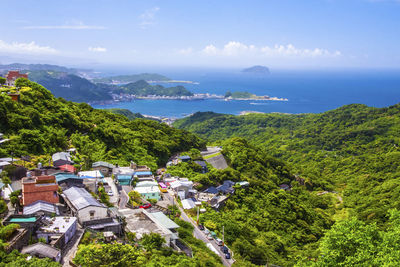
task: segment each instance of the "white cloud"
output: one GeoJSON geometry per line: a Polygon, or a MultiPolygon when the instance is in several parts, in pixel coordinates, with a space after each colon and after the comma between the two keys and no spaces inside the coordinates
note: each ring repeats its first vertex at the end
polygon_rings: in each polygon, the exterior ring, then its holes
{"type": "Polygon", "coordinates": [[[88,50],[92,52],[99,52],[104,53],[102,52],[107,52],[107,49],[103,47],[89,47],[88,50]]]}
{"type": "Polygon", "coordinates": [[[37,44],[33,41],[29,43],[22,43],[16,42],[8,43],[4,41],[0,40],[0,52],[12,53],[19,54],[55,54],[59,52],[55,49],[48,46],[41,46],[37,44]]]}
{"type": "Polygon", "coordinates": [[[189,55],[193,53],[193,50],[190,46],[189,48],[182,49],[177,52],[180,54],[185,55],[189,55]]]}
{"type": "Polygon", "coordinates": [[[232,57],[239,56],[251,56],[255,57],[259,56],[268,57],[337,57],[342,55],[340,51],[330,51],[326,49],[319,48],[309,49],[304,49],[296,48],[293,44],[283,45],[276,45],[272,47],[266,46],[261,47],[257,47],[254,45],[249,45],[239,42],[235,41],[231,41],[226,44],[220,49],[215,46],[211,44],[205,47],[201,52],[204,54],[208,55],[232,57]]]}
{"type": "Polygon", "coordinates": [[[91,25],[87,25],[80,21],[74,21],[67,23],[64,25],[47,25],[31,26],[27,26],[21,27],[22,29],[33,30],[31,29],[38,30],[102,30],[107,29],[106,27],[102,26],[91,25]]]}
{"type": "Polygon", "coordinates": [[[149,27],[147,26],[151,25],[155,24],[155,19],[156,13],[161,9],[158,7],[154,7],[152,8],[147,10],[139,16],[140,23],[139,24],[143,29],[149,27]]]}

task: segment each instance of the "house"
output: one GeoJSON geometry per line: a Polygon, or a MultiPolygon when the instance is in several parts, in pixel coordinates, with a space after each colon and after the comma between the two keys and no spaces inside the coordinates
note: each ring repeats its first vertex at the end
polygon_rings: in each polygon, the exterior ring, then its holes
{"type": "Polygon", "coordinates": [[[21,228],[24,228],[28,230],[30,234],[34,233],[37,228],[39,227],[40,223],[40,217],[36,215],[28,215],[14,214],[10,214],[3,220],[2,224],[5,226],[11,224],[19,224],[21,228]]]}
{"type": "Polygon", "coordinates": [[[240,181],[242,182],[237,182],[236,185],[238,185],[243,188],[249,187],[250,186],[249,182],[245,181],[240,181]]]}
{"type": "Polygon", "coordinates": [[[21,78],[29,79],[27,74],[23,74],[18,71],[7,71],[9,72],[5,75],[6,81],[6,85],[9,86],[15,86],[15,83],[16,79],[21,78]]]}
{"type": "Polygon", "coordinates": [[[63,197],[71,211],[72,215],[78,218],[79,223],[82,224],[87,221],[91,220],[107,218],[108,216],[107,207],[94,198],[90,193],[83,188],[73,186],[67,190],[63,191],[63,197]]]}
{"type": "Polygon", "coordinates": [[[47,217],[42,220],[43,226],[40,227],[36,232],[38,238],[45,238],[46,242],[51,244],[57,247],[62,248],[72,239],[76,232],[77,226],[77,217],[70,217],[58,216],[53,218],[47,217]]]}
{"type": "Polygon", "coordinates": [[[219,192],[219,191],[216,187],[212,186],[211,186],[205,190],[204,189],[204,193],[213,194],[218,194],[219,192]]]}
{"type": "Polygon", "coordinates": [[[161,198],[161,193],[158,186],[157,182],[153,181],[142,181],[137,183],[135,188],[134,190],[138,192],[144,199],[153,199],[160,200],[161,198]]]}
{"type": "Polygon", "coordinates": [[[140,181],[143,181],[150,180],[150,181],[154,179],[154,177],[151,171],[135,171],[134,176],[136,178],[140,181]]]}
{"type": "Polygon", "coordinates": [[[35,202],[35,201],[42,200],[51,203],[59,203],[58,189],[59,187],[56,180],[55,176],[35,176],[31,177],[26,177],[22,179],[22,204],[25,206],[35,202]]]}
{"type": "Polygon", "coordinates": [[[83,178],[104,178],[103,174],[98,170],[93,170],[95,171],[84,171],[78,172],[78,177],[83,178]]]}
{"type": "Polygon", "coordinates": [[[209,203],[210,203],[211,207],[217,210],[218,210],[224,206],[226,201],[228,200],[229,196],[224,196],[226,195],[221,196],[219,195],[212,198],[209,203]]]}
{"type": "Polygon", "coordinates": [[[134,176],[127,174],[117,174],[116,177],[117,180],[120,185],[130,185],[132,180],[132,177],[134,176]]]}
{"type": "Polygon", "coordinates": [[[194,201],[192,199],[188,198],[189,199],[184,199],[181,201],[183,209],[192,209],[196,207],[196,205],[194,201]]]}
{"type": "Polygon", "coordinates": [[[92,164],[92,168],[93,170],[97,170],[101,172],[103,176],[107,177],[111,176],[112,172],[115,167],[114,165],[106,162],[100,161],[99,161],[92,164]]]}
{"type": "Polygon", "coordinates": [[[203,174],[208,172],[208,169],[205,161],[194,161],[194,163],[200,166],[201,166],[202,170],[202,172],[203,174]]]}
{"type": "Polygon", "coordinates": [[[21,252],[23,254],[27,254],[40,258],[49,258],[57,262],[60,262],[61,258],[61,252],[60,250],[49,245],[39,242],[23,248],[21,252]]]}
{"type": "Polygon", "coordinates": [[[83,178],[79,177],[76,175],[72,173],[63,172],[59,172],[53,175],[56,177],[57,184],[59,185],[64,189],[68,188],[72,186],[83,187],[83,178]]]}
{"type": "Polygon", "coordinates": [[[23,215],[41,215],[43,214],[47,216],[60,215],[59,210],[57,206],[51,203],[50,203],[40,200],[37,201],[23,207],[23,215]]]}
{"type": "Polygon", "coordinates": [[[125,230],[136,234],[136,238],[140,240],[144,234],[154,233],[158,233],[163,237],[166,242],[165,245],[174,247],[177,239],[179,238],[176,230],[179,226],[177,225],[167,217],[159,214],[150,213],[143,209],[121,209],[118,211],[120,215],[126,222],[125,230]]]}
{"type": "Polygon", "coordinates": [[[193,190],[193,182],[188,180],[189,179],[181,178],[177,180],[171,183],[170,182],[170,187],[176,194],[180,196],[181,200],[191,196],[191,194],[195,193],[193,190]]]}
{"type": "Polygon", "coordinates": [[[219,186],[218,185],[217,190],[223,194],[230,194],[234,193],[234,189],[233,187],[235,184],[235,182],[229,180],[225,180],[222,185],[219,186]]]}
{"type": "Polygon", "coordinates": [[[189,162],[191,159],[191,157],[186,155],[182,156],[180,156],[179,159],[181,162],[189,162]]]}
{"type": "Polygon", "coordinates": [[[76,172],[76,168],[73,165],[67,164],[63,165],[62,165],[58,167],[59,169],[60,170],[65,172],[74,173],[76,172]]]}
{"type": "Polygon", "coordinates": [[[66,152],[58,152],[52,155],[53,165],[54,166],[56,167],[68,164],[69,165],[73,164],[72,160],[71,159],[70,154],[66,152]]]}

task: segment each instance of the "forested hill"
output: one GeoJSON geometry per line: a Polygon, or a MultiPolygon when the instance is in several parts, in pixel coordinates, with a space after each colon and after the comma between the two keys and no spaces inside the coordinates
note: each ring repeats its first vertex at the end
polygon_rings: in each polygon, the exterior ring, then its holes
{"type": "Polygon", "coordinates": [[[298,115],[276,114],[253,114],[238,116],[217,114],[208,112],[204,113],[197,113],[190,117],[179,120],[174,123],[175,127],[188,130],[212,141],[217,141],[236,136],[244,137],[252,143],[267,150],[270,155],[284,160],[289,163],[294,172],[304,177],[309,185],[318,190],[338,191],[345,203],[338,207],[336,216],[342,218],[354,215],[366,221],[376,221],[383,224],[387,219],[387,211],[391,208],[396,208],[400,206],[400,147],[400,104],[385,108],[375,108],[353,104],[320,114],[304,114],[298,115]]]}
{"type": "Polygon", "coordinates": [[[131,83],[121,86],[113,91],[116,93],[124,93],[133,94],[137,96],[147,96],[151,95],[166,96],[193,96],[193,93],[186,89],[185,87],[181,86],[169,87],[165,87],[161,85],[152,85],[148,83],[144,80],[140,80],[133,83],[131,83]]]}
{"type": "Polygon", "coordinates": [[[6,93],[0,93],[0,132],[12,140],[2,145],[0,149],[0,157],[9,156],[12,151],[15,156],[32,155],[47,155],[66,149],[71,145],[77,148],[80,153],[81,164],[88,169],[94,161],[103,160],[126,165],[132,160],[140,164],[146,164],[154,170],[158,165],[165,164],[171,154],[195,147],[200,148],[205,143],[194,135],[182,130],[175,129],[157,122],[143,119],[130,120],[124,116],[105,111],[95,109],[84,103],[79,104],[67,101],[61,98],[56,98],[44,87],[36,83],[23,79],[17,79],[17,86],[21,87],[20,102],[13,101],[6,93]]]}

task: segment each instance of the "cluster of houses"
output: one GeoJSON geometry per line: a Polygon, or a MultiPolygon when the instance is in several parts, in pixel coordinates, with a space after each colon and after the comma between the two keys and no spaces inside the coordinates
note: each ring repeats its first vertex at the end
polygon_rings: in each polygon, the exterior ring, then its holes
{"type": "MultiPolygon", "coordinates": [[[[24,78],[28,79],[28,75],[27,74],[23,74],[18,71],[8,71],[8,72],[5,76],[6,81],[5,84],[6,86],[13,87],[15,86],[15,81],[19,78],[24,78]]],[[[6,93],[11,97],[11,99],[14,101],[18,102],[20,98],[20,95],[18,91],[10,91],[6,93]]],[[[1,87],[1,83],[0,85],[1,87]]]]}

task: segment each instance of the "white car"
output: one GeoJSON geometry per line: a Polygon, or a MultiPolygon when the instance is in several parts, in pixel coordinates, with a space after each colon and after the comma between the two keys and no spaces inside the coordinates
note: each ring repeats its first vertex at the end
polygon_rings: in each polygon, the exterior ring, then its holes
{"type": "Polygon", "coordinates": [[[108,191],[107,193],[109,196],[113,196],[113,192],[112,191],[108,191]]]}

